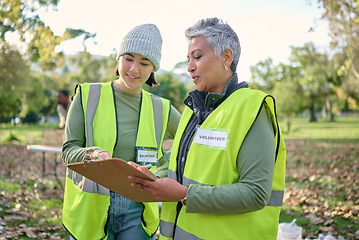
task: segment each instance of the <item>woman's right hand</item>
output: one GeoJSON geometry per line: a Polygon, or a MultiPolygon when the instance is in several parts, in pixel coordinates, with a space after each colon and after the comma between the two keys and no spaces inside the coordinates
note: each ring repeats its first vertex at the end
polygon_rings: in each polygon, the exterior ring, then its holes
{"type": "Polygon", "coordinates": [[[128,164],[140,171],[146,175],[153,179],[155,179],[158,177],[156,176],[150,171],[145,167],[138,164],[134,162],[130,161],[129,160],[128,164]]]}

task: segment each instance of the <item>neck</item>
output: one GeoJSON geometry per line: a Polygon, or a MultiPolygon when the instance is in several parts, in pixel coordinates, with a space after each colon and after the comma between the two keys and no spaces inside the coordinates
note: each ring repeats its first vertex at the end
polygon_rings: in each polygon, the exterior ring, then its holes
{"type": "Polygon", "coordinates": [[[120,78],[114,82],[114,87],[118,88],[125,92],[132,94],[140,95],[142,91],[142,88],[141,87],[137,88],[132,88],[127,85],[124,81],[120,78]]]}
{"type": "Polygon", "coordinates": [[[233,72],[229,70],[225,72],[221,81],[222,84],[218,85],[218,87],[213,91],[208,91],[212,93],[222,94],[228,82],[231,78],[233,76],[233,72]]]}

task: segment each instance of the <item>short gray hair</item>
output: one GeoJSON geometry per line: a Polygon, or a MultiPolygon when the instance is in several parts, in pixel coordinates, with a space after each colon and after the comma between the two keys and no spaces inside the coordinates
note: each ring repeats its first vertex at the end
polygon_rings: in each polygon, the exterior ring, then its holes
{"type": "Polygon", "coordinates": [[[200,20],[195,24],[189,28],[185,31],[185,35],[189,41],[195,37],[201,36],[205,37],[208,43],[213,49],[215,53],[218,57],[227,49],[231,49],[233,52],[233,61],[230,68],[234,73],[236,70],[241,52],[241,48],[238,36],[229,25],[222,20],[215,17],[216,18],[209,18],[200,20]]]}

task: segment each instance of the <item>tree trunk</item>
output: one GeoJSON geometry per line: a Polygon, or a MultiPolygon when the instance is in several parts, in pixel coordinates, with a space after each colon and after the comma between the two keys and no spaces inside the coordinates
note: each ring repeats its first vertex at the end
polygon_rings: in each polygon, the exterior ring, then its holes
{"type": "Polygon", "coordinates": [[[310,109],[310,116],[311,114],[310,118],[310,122],[317,122],[317,120],[315,112],[315,108],[314,104],[311,104],[310,109]]]}
{"type": "Polygon", "coordinates": [[[334,116],[332,109],[332,105],[330,99],[327,99],[326,102],[326,107],[329,114],[329,119],[330,117],[329,121],[331,122],[334,122],[335,121],[334,116]]]}
{"type": "Polygon", "coordinates": [[[287,134],[288,133],[289,134],[291,126],[292,120],[291,122],[291,117],[286,117],[287,134]]]}

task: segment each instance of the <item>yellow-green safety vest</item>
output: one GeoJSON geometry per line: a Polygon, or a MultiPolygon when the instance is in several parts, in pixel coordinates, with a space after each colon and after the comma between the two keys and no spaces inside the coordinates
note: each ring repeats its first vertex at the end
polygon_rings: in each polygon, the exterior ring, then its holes
{"type": "MultiPolygon", "coordinates": [[[[66,172],[66,177],[62,219],[64,226],[71,235],[77,239],[105,239],[107,236],[107,223],[108,211],[110,203],[110,194],[109,190],[101,186],[69,169],[66,172]]],[[[85,124],[86,147],[96,146],[100,147],[108,152],[112,155],[117,142],[118,132],[119,127],[117,121],[115,94],[112,82],[107,83],[85,84],[78,85],[76,91],[80,90],[81,101],[84,114],[85,124]]],[[[142,90],[140,110],[136,141],[136,148],[156,149],[158,160],[163,156],[162,145],[166,130],[170,112],[170,101],[142,90]]],[[[149,236],[153,236],[156,232],[159,224],[159,211],[157,202],[151,203],[143,203],[144,209],[141,220],[143,228],[149,236]]]]}
{"type": "MultiPolygon", "coordinates": [[[[162,205],[160,225],[160,239],[183,239],[187,240],[210,239],[247,239],[276,240],[280,211],[284,192],[286,151],[284,141],[277,122],[274,98],[262,92],[243,87],[233,93],[209,115],[198,130],[189,150],[183,176],[183,185],[196,184],[204,186],[216,186],[222,184],[234,184],[238,182],[237,157],[244,139],[257,117],[265,102],[269,107],[275,127],[276,157],[271,196],[267,206],[260,210],[248,213],[233,215],[216,215],[192,213],[186,213],[186,206],[182,207],[179,213],[177,213],[177,202],[164,202],[162,205]],[[206,136],[208,141],[200,140],[206,136]],[[198,132],[203,133],[210,132],[209,136],[198,132]]],[[[193,113],[187,106],[182,115],[172,148],[169,169],[169,178],[177,180],[177,157],[180,140],[188,122],[193,113]]]]}

